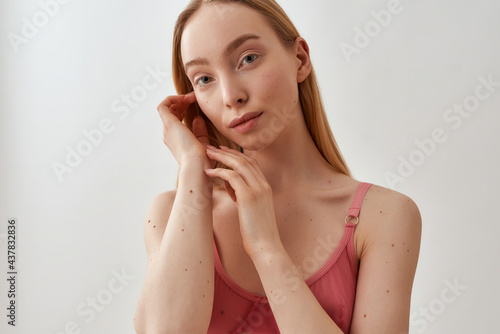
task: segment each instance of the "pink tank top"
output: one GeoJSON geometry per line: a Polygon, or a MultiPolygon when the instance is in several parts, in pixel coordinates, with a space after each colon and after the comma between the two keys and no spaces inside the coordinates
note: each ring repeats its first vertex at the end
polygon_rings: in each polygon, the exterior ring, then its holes
{"type": "MultiPolygon", "coordinates": [[[[355,194],[351,207],[346,218],[345,231],[338,245],[326,262],[319,270],[305,281],[323,308],[344,333],[349,333],[355,298],[358,272],[355,254],[353,237],[362,202],[366,192],[371,185],[370,183],[360,183],[355,194]]],[[[269,304],[267,298],[253,294],[236,284],[229,276],[223,267],[214,240],[215,284],[215,291],[213,309],[210,325],[207,334],[242,334],[246,333],[263,334],[280,333],[269,304]]],[[[328,249],[328,245],[324,242],[324,248],[328,249]]]]}

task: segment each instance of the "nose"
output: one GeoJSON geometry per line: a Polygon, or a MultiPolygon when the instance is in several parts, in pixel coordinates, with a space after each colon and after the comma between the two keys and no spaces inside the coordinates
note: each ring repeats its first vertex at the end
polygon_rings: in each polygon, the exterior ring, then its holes
{"type": "Polygon", "coordinates": [[[245,104],[248,99],[248,95],[245,86],[243,82],[233,76],[227,76],[223,78],[221,85],[222,95],[223,102],[226,107],[230,109],[236,109],[240,108],[245,104]]]}

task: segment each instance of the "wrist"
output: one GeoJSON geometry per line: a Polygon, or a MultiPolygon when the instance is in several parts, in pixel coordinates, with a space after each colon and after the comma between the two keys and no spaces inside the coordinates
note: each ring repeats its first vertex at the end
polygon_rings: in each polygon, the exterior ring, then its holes
{"type": "Polygon", "coordinates": [[[179,164],[179,168],[181,173],[186,170],[187,171],[192,172],[196,170],[202,171],[202,172],[206,169],[211,168],[211,164],[209,160],[206,156],[189,155],[185,154],[182,158],[179,164]]]}
{"type": "Polygon", "coordinates": [[[256,251],[251,251],[249,255],[253,262],[256,267],[263,264],[265,265],[270,263],[272,264],[273,259],[279,258],[284,256],[288,256],[286,250],[280,241],[276,241],[278,242],[262,244],[255,247],[256,251]]]}

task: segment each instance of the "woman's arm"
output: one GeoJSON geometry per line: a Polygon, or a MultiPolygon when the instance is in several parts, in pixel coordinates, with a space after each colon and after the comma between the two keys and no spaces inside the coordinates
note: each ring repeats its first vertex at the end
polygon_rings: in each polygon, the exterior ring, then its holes
{"type": "Polygon", "coordinates": [[[351,331],[352,334],[376,333],[393,334],[408,333],[409,329],[410,307],[412,287],[419,257],[422,224],[419,210],[417,206],[410,198],[397,192],[380,187],[372,186],[370,190],[373,200],[364,203],[366,210],[370,205],[370,210],[379,213],[378,217],[358,228],[360,233],[359,237],[364,240],[363,252],[360,256],[360,265],[351,331]]]}
{"type": "MultiPolygon", "coordinates": [[[[339,334],[343,332],[324,310],[305,282],[301,275],[297,270],[293,262],[284,248],[280,247],[271,251],[264,252],[253,258],[254,263],[260,277],[271,307],[272,311],[281,333],[293,334],[312,333],[324,333],[339,334]]],[[[372,333],[370,330],[365,333],[372,333]]]]}
{"type": "Polygon", "coordinates": [[[211,318],[214,289],[213,237],[211,188],[201,166],[191,163],[180,169],[178,189],[176,193],[170,192],[159,195],[152,203],[148,211],[144,228],[145,241],[148,255],[148,266],[135,317],[135,329],[140,334],[174,333],[178,334],[187,333],[191,334],[206,333],[211,318]]]}
{"type": "Polygon", "coordinates": [[[144,225],[144,234],[148,257],[148,265],[143,287],[137,308],[134,323],[137,332],[141,334],[187,333],[192,334],[207,333],[212,311],[214,288],[213,233],[212,214],[212,180],[204,174],[204,169],[214,165],[206,156],[205,147],[208,142],[208,135],[204,121],[199,117],[194,119],[192,132],[181,122],[186,108],[196,101],[194,92],[180,96],[169,96],[159,105],[158,109],[164,125],[164,141],[179,164],[179,169],[177,191],[162,194],[155,198],[148,211],[144,225]]]}

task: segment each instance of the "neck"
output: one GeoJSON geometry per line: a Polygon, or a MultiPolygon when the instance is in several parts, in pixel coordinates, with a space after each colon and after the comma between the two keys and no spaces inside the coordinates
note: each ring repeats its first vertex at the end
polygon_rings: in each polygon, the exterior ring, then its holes
{"type": "Polygon", "coordinates": [[[335,187],[344,181],[347,176],[339,172],[325,160],[317,148],[307,128],[300,109],[300,117],[296,117],[288,124],[284,128],[276,139],[262,150],[254,151],[245,150],[245,153],[255,158],[258,162],[259,166],[270,185],[273,190],[273,194],[278,194],[288,192],[291,188],[302,189],[319,189],[327,187],[335,187]]]}

